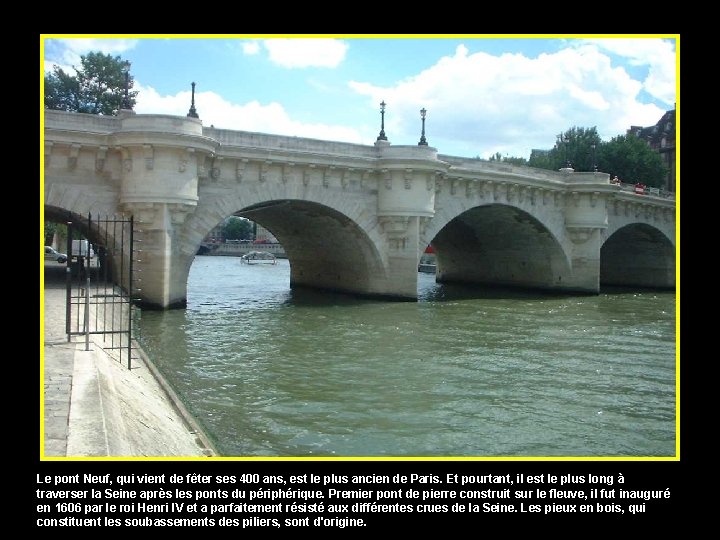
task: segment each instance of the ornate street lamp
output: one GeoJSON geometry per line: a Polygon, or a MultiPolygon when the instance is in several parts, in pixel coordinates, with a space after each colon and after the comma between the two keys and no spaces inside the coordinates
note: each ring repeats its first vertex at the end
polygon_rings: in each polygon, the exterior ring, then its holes
{"type": "Polygon", "coordinates": [[[596,172],[598,171],[598,168],[596,160],[596,145],[594,142],[592,145],[591,143],[592,154],[593,160],[592,158],[593,164],[593,171],[596,172]]]}
{"type": "Polygon", "coordinates": [[[195,92],[195,88],[196,84],[197,83],[193,82],[191,83],[192,89],[191,102],[191,106],[187,115],[187,117],[195,118],[199,118],[195,106],[195,97],[194,99],[195,92]]]}
{"type": "Polygon", "coordinates": [[[130,65],[127,60],[124,64],[123,72],[125,77],[124,88],[124,96],[121,105],[121,109],[128,110],[132,110],[132,106],[130,102],[129,95],[129,73],[130,65]]]}
{"type": "Polygon", "coordinates": [[[422,145],[427,146],[428,144],[425,135],[425,126],[426,112],[427,112],[425,108],[422,108],[420,111],[422,123],[422,128],[420,141],[419,141],[418,145],[422,145]]]}
{"type": "Polygon", "coordinates": [[[564,160],[565,163],[564,168],[572,168],[567,156],[567,144],[569,143],[569,139],[564,137],[562,133],[558,137],[558,147],[562,146],[563,150],[564,160]]]}
{"type": "Polygon", "coordinates": [[[386,104],[383,100],[380,104],[381,110],[380,108],[381,116],[381,129],[379,134],[377,138],[377,141],[387,141],[387,138],[384,129],[384,117],[386,104]]]}

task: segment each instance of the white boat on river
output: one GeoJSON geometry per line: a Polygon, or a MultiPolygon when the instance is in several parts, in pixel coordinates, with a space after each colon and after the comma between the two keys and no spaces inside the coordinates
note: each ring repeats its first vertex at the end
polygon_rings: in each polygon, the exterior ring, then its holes
{"type": "Polygon", "coordinates": [[[271,253],[267,252],[255,251],[250,251],[240,257],[241,263],[250,264],[276,264],[276,256],[271,253]]]}

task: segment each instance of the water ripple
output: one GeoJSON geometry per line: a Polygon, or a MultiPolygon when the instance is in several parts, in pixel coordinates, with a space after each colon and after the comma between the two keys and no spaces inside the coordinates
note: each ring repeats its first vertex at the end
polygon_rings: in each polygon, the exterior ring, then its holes
{"type": "Polygon", "coordinates": [[[371,301],[301,289],[290,290],[287,260],[274,265],[241,266],[237,258],[196,257],[188,282],[188,310],[144,313],[140,323],[143,346],[226,455],[428,455],[673,455],[675,446],[675,295],[671,293],[608,293],[595,296],[574,297],[438,285],[428,274],[419,274],[419,303],[371,301]]]}

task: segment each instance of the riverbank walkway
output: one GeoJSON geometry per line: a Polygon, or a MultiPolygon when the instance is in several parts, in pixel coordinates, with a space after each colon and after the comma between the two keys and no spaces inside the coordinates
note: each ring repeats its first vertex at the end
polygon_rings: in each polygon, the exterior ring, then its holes
{"type": "Polygon", "coordinates": [[[46,261],[44,275],[43,337],[42,347],[44,360],[41,402],[41,458],[54,458],[166,456],[179,457],[218,456],[216,449],[157,370],[141,351],[134,352],[133,368],[129,370],[105,352],[99,345],[101,338],[91,339],[90,350],[86,352],[84,338],[75,337],[68,343],[65,331],[65,265],[46,261]]]}

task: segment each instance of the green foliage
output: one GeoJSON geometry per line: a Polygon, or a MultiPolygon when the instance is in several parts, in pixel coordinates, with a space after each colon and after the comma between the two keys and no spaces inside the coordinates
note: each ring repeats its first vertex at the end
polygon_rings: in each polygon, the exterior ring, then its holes
{"type": "Polygon", "coordinates": [[[511,165],[527,166],[528,164],[528,160],[522,157],[508,157],[506,156],[503,160],[503,162],[513,164],[511,165]]]}
{"type": "Polygon", "coordinates": [[[662,187],[668,171],[659,154],[655,151],[643,140],[633,135],[618,135],[602,145],[598,157],[599,170],[610,173],[611,177],[617,176],[623,183],[642,183],[650,187],[662,187]]]}
{"type": "Polygon", "coordinates": [[[528,160],[524,158],[520,157],[510,157],[506,156],[504,157],[497,151],[494,155],[490,156],[489,161],[494,162],[496,161],[499,162],[507,163],[515,165],[528,165],[528,160]]]}
{"type": "Polygon", "coordinates": [[[573,127],[558,136],[554,147],[547,151],[534,149],[528,161],[528,166],[545,169],[556,170],[566,166],[567,161],[578,172],[592,171],[595,163],[601,172],[609,173],[612,177],[616,175],[625,183],[643,183],[651,187],[662,187],[667,171],[659,154],[644,141],[635,136],[618,135],[608,142],[601,141],[597,133],[596,127],[588,128],[573,127]]]}
{"type": "Polygon", "coordinates": [[[52,222],[45,221],[44,226],[44,245],[51,245],[55,232],[57,229],[57,224],[52,222]]]}
{"type": "MultiPolygon", "coordinates": [[[[56,234],[62,243],[64,241],[67,239],[67,225],[63,223],[57,223],[49,221],[44,221],[44,241],[45,245],[52,245],[53,240],[56,234]]],[[[79,231],[73,231],[75,232],[74,236],[80,238],[79,231]]]]}
{"type": "MultiPolygon", "coordinates": [[[[74,67],[77,75],[70,75],[55,64],[52,73],[45,75],[44,84],[44,93],[45,107],[49,109],[104,115],[114,115],[121,108],[125,86],[125,69],[130,69],[130,63],[120,57],[91,52],[81,58],[81,67],[74,67]]],[[[128,95],[131,106],[135,105],[137,91],[129,90],[128,95]]],[[[133,87],[133,77],[129,76],[128,89],[133,87]]]]}
{"type": "Polygon", "coordinates": [[[560,162],[561,158],[554,155],[555,149],[547,151],[533,149],[527,164],[532,167],[551,170],[557,170],[560,166],[560,162]]]}
{"type": "Polygon", "coordinates": [[[229,240],[244,239],[250,239],[252,235],[252,225],[250,221],[244,218],[232,216],[226,220],[223,229],[223,234],[224,238],[229,240]]]}
{"type": "Polygon", "coordinates": [[[573,127],[558,136],[554,147],[547,152],[539,151],[533,151],[528,162],[528,166],[546,169],[557,170],[564,167],[569,162],[571,167],[580,172],[593,170],[594,161],[599,154],[601,143],[596,127],[589,128],[573,127]]]}
{"type": "Polygon", "coordinates": [[[44,82],[44,91],[45,107],[50,109],[68,111],[79,111],[80,107],[80,92],[79,83],[77,78],[68,74],[58,67],[54,65],[52,74],[46,74],[44,82]]]}

